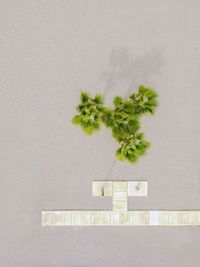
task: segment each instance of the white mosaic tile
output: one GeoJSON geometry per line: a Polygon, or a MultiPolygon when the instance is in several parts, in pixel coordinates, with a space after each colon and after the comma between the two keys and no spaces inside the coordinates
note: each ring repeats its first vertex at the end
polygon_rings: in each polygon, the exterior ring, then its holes
{"type": "Polygon", "coordinates": [[[120,201],[122,202],[118,201],[113,201],[113,211],[127,211],[127,202],[125,201],[120,201]]]}
{"type": "Polygon", "coordinates": [[[129,182],[128,183],[128,196],[147,196],[148,194],[148,182],[146,181],[131,181],[129,182]]]}
{"type": "Polygon", "coordinates": [[[42,211],[42,226],[60,226],[64,225],[79,226],[98,226],[102,225],[123,226],[143,226],[145,225],[154,226],[158,225],[163,226],[200,226],[200,211],[126,211],[128,212],[122,211],[70,211],[42,211]]]}
{"type": "Polygon", "coordinates": [[[103,197],[106,196],[112,196],[112,182],[111,182],[93,181],[92,186],[92,195],[95,196],[103,197]]]}
{"type": "Polygon", "coordinates": [[[101,226],[105,225],[109,226],[143,226],[147,225],[154,226],[158,225],[163,226],[200,226],[200,210],[181,210],[177,211],[171,210],[136,211],[127,211],[127,200],[128,196],[147,196],[148,190],[148,184],[144,181],[132,181],[128,182],[124,181],[93,181],[92,192],[93,196],[112,196],[113,200],[113,211],[105,211],[96,210],[92,211],[88,210],[60,211],[42,211],[42,225],[45,226],[101,226]]]}

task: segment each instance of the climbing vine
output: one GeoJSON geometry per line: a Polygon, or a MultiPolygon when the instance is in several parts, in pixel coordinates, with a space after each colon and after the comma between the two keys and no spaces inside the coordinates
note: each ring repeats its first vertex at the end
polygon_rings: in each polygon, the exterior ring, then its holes
{"type": "Polygon", "coordinates": [[[120,160],[127,160],[132,163],[136,162],[139,157],[145,154],[146,150],[150,145],[150,143],[144,139],[144,133],[139,132],[140,126],[140,119],[143,114],[154,114],[157,106],[158,106],[157,96],[158,96],[156,91],[141,84],[138,91],[132,94],[126,99],[116,96],[114,99],[114,108],[109,108],[104,105],[104,100],[103,95],[97,94],[92,98],[88,92],[82,92],[81,94],[80,103],[77,108],[78,113],[72,120],[73,123],[80,126],[88,135],[92,134],[99,129],[101,124],[103,124],[112,130],[113,137],[120,145],[116,152],[116,157],[120,160]]]}

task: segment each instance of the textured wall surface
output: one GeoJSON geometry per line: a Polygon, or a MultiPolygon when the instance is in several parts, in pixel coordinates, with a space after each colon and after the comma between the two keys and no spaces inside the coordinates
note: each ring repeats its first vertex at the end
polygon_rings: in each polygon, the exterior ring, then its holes
{"type": "Polygon", "coordinates": [[[196,0],[145,1],[141,0],[74,0],[58,1],[32,0],[6,1],[0,0],[0,193],[0,267],[200,267],[200,228],[194,227],[169,228],[161,227],[97,227],[89,228],[71,227],[41,228],[41,210],[64,209],[111,209],[111,199],[92,198],[92,180],[135,180],[147,180],[149,184],[149,194],[147,198],[129,198],[129,209],[200,209],[200,119],[200,95],[199,80],[200,58],[200,2],[196,0]],[[160,106],[155,117],[146,116],[142,122],[142,127],[152,144],[147,156],[142,158],[136,165],[116,162],[113,155],[117,145],[113,139],[109,130],[103,129],[91,137],[85,136],[81,130],[70,122],[79,100],[80,91],[86,88],[92,93],[100,92],[105,94],[107,104],[111,106],[114,95],[126,96],[138,87],[141,82],[155,88],[159,93],[160,106]]]}

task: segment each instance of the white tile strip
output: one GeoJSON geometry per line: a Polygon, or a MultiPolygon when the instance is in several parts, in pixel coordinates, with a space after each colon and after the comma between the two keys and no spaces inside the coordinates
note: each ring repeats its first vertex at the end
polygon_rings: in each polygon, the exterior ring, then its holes
{"type": "Polygon", "coordinates": [[[200,210],[196,211],[42,211],[42,225],[45,226],[139,226],[146,225],[153,226],[157,225],[164,226],[200,226],[200,210]]]}
{"type": "Polygon", "coordinates": [[[132,226],[149,225],[153,226],[157,225],[164,226],[200,226],[200,210],[194,211],[185,210],[173,211],[167,210],[169,211],[127,211],[127,204],[128,196],[148,196],[148,183],[145,181],[93,181],[92,192],[93,196],[98,196],[103,197],[108,196],[112,196],[113,207],[113,211],[85,211],[81,210],[67,211],[42,211],[42,225],[45,226],[94,226],[116,226],[114,225],[123,226],[132,226]]]}
{"type": "Polygon", "coordinates": [[[122,191],[127,190],[128,196],[147,196],[148,194],[148,182],[146,181],[93,181],[92,184],[92,195],[95,196],[102,197],[109,196],[113,196],[113,189],[114,187],[118,188],[118,191],[122,191]]]}
{"type": "Polygon", "coordinates": [[[123,181],[122,182],[118,181],[116,181],[112,183],[112,188],[113,206],[113,211],[127,211],[127,206],[128,188],[128,183],[123,181]]]}

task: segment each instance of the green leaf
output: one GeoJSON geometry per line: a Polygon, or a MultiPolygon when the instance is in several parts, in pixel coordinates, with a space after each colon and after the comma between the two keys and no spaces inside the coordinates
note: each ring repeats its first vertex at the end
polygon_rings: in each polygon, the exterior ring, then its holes
{"type": "Polygon", "coordinates": [[[104,99],[102,95],[98,94],[96,94],[95,99],[96,103],[103,104],[104,103],[104,99]]]}
{"type": "Polygon", "coordinates": [[[79,125],[81,122],[81,116],[79,115],[77,115],[73,117],[72,122],[77,125],[79,125]]]}
{"type": "Polygon", "coordinates": [[[92,124],[94,129],[97,130],[100,128],[99,122],[98,121],[94,121],[92,124]]]}
{"type": "Polygon", "coordinates": [[[83,129],[86,134],[91,135],[93,133],[93,129],[92,125],[88,126],[83,128],[83,129]]]}
{"type": "Polygon", "coordinates": [[[116,156],[118,160],[123,161],[125,160],[125,156],[121,151],[119,148],[116,152],[116,156]]]}
{"type": "Polygon", "coordinates": [[[89,115],[85,115],[83,116],[82,117],[82,122],[86,123],[90,121],[90,116],[89,115]]]}
{"type": "Polygon", "coordinates": [[[120,161],[126,160],[131,163],[135,163],[139,157],[145,154],[150,145],[150,143],[144,139],[144,133],[138,132],[140,128],[140,117],[147,113],[154,114],[155,111],[158,105],[157,96],[157,92],[151,88],[141,85],[140,85],[138,91],[133,93],[125,100],[118,96],[115,97],[113,102],[115,106],[113,109],[104,106],[104,99],[102,95],[96,93],[95,97],[91,97],[88,92],[81,92],[81,101],[77,108],[78,113],[72,120],[73,123],[80,126],[86,134],[90,135],[99,129],[102,122],[107,127],[111,129],[114,138],[120,145],[119,149],[116,152],[116,156],[120,161]]]}
{"type": "Polygon", "coordinates": [[[88,101],[90,97],[89,93],[85,91],[82,91],[81,94],[81,101],[84,103],[88,101]]]}
{"type": "Polygon", "coordinates": [[[118,96],[115,97],[113,102],[116,107],[120,106],[122,103],[122,98],[118,96]]]}

